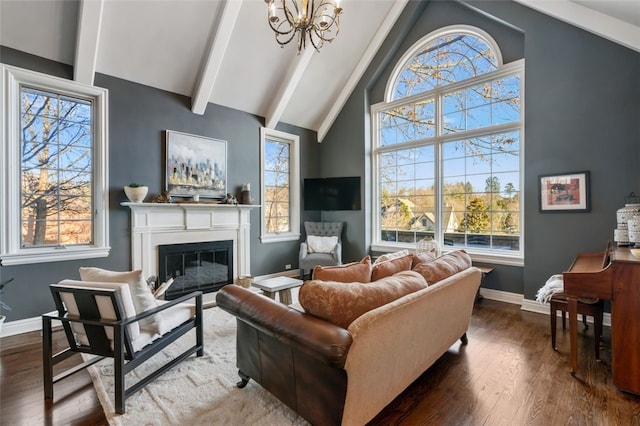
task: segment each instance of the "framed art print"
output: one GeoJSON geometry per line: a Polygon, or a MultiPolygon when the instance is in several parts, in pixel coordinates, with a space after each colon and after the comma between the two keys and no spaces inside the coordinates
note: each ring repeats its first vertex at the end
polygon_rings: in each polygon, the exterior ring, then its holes
{"type": "Polygon", "coordinates": [[[590,210],[589,189],[589,171],[578,172],[539,176],[539,190],[540,212],[565,212],[569,211],[580,212],[587,212],[590,210]]]}
{"type": "Polygon", "coordinates": [[[180,197],[191,197],[195,196],[220,199],[225,197],[226,193],[227,170],[226,165],[227,143],[226,141],[168,130],[166,130],[166,188],[170,195],[180,197]]]}

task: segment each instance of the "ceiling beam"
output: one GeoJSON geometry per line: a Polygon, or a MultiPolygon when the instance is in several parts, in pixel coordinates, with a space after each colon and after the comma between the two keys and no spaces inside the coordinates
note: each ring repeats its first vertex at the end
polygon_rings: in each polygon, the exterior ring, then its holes
{"type": "Polygon", "coordinates": [[[74,80],[89,85],[93,85],[96,69],[99,41],[103,10],[104,0],[81,0],[79,7],[78,22],[78,28],[76,42],[74,73],[74,80]]]}
{"type": "Polygon", "coordinates": [[[568,0],[548,0],[544,1],[536,0],[515,0],[516,2],[565,22],[636,51],[640,52],[640,27],[594,10],[568,0]]]}
{"type": "Polygon", "coordinates": [[[321,143],[327,134],[330,128],[360,80],[396,22],[409,0],[396,0],[363,54],[358,63],[352,72],[349,79],[338,96],[318,129],[318,142],[321,143]]]}
{"type": "Polygon", "coordinates": [[[222,10],[218,23],[216,32],[212,38],[202,71],[192,97],[192,113],[203,115],[207,105],[211,96],[212,91],[217,78],[237,20],[242,3],[242,0],[226,0],[222,6],[222,10]]]}
{"type": "Polygon", "coordinates": [[[301,80],[303,75],[306,70],[315,51],[315,49],[308,47],[301,52],[291,64],[282,80],[282,83],[275,95],[265,115],[265,127],[274,129],[280,120],[288,103],[291,99],[297,86],[301,80]]]}

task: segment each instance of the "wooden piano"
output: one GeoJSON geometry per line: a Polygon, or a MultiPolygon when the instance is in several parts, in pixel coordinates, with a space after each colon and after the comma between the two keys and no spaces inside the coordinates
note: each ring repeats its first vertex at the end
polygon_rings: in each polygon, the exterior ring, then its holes
{"type": "Polygon", "coordinates": [[[564,291],[568,297],[568,304],[570,331],[571,372],[576,373],[578,364],[577,337],[577,298],[597,298],[611,301],[611,347],[613,384],[619,389],[640,395],[640,259],[632,256],[628,247],[618,247],[610,242],[604,252],[578,254],[568,271],[563,273],[564,291]]]}

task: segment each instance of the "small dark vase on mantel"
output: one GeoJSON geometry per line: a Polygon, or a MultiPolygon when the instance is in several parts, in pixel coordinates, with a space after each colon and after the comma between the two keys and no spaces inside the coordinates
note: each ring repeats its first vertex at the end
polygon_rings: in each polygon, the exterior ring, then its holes
{"type": "Polygon", "coordinates": [[[250,183],[245,183],[247,184],[243,184],[239,202],[241,203],[239,204],[247,204],[247,205],[252,203],[252,199],[250,189],[250,183]]]}

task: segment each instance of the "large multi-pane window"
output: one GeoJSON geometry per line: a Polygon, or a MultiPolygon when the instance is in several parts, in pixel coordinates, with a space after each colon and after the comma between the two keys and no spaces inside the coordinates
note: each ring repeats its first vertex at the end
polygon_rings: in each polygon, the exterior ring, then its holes
{"type": "Polygon", "coordinates": [[[2,212],[3,223],[2,256],[3,265],[104,256],[108,254],[106,170],[106,90],[78,84],[73,82],[3,65],[2,101],[7,107],[3,117],[6,124],[2,137],[2,159],[5,181],[3,185],[2,212]]]}
{"type": "Polygon", "coordinates": [[[504,66],[498,46],[485,32],[474,28],[457,26],[427,36],[411,48],[398,63],[388,83],[384,102],[372,106],[373,138],[374,201],[379,206],[374,221],[374,246],[413,246],[424,237],[432,237],[445,246],[465,248],[471,251],[520,256],[522,244],[522,184],[521,180],[523,117],[522,103],[524,82],[522,61],[504,66]]]}
{"type": "Polygon", "coordinates": [[[93,179],[92,155],[93,135],[92,125],[93,121],[92,101],[24,86],[21,89],[20,117],[21,121],[21,226],[21,247],[62,246],[93,243],[92,217],[93,193],[91,184],[93,179]]]}
{"type": "Polygon", "coordinates": [[[261,182],[262,206],[261,240],[265,242],[274,241],[297,240],[299,236],[299,192],[299,156],[298,152],[299,138],[300,137],[262,127],[261,132],[261,156],[262,178],[261,182]]]}

